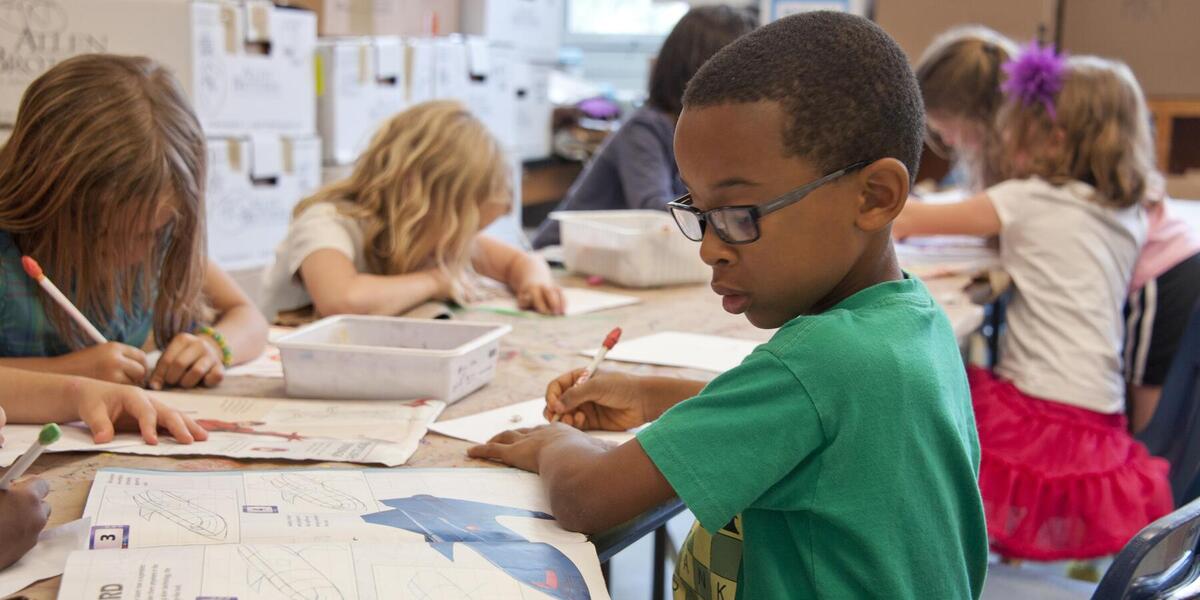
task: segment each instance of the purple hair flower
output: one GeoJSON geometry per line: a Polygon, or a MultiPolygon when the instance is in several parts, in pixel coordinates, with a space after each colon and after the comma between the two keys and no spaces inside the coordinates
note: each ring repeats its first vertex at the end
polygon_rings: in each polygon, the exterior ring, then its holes
{"type": "Polygon", "coordinates": [[[1035,41],[1024,48],[1016,58],[1008,61],[1002,67],[1008,77],[1000,88],[1008,97],[1018,99],[1026,106],[1043,105],[1052,120],[1056,119],[1055,106],[1055,96],[1062,88],[1066,62],[1065,57],[1057,53],[1053,46],[1042,47],[1035,41]]]}

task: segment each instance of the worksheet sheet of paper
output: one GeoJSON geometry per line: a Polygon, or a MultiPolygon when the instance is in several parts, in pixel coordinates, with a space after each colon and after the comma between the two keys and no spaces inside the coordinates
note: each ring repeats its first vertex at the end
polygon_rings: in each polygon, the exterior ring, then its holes
{"type": "MultiPolygon", "coordinates": [[[[698,369],[721,373],[739,365],[761,342],[707,335],[677,332],[662,332],[644,337],[621,341],[607,354],[606,359],[626,362],[698,369]]],[[[588,349],[581,352],[586,356],[595,356],[596,349],[588,349]]]]}
{"type": "MultiPolygon", "coordinates": [[[[64,438],[48,448],[46,452],[96,451],[157,456],[203,455],[239,458],[270,458],[288,460],[320,460],[397,466],[405,463],[416,449],[428,426],[444,409],[444,403],[437,401],[335,401],[256,398],[166,392],[151,393],[154,397],[190,416],[209,431],[209,440],[188,445],[178,444],[161,432],[158,446],[144,444],[140,435],[131,433],[118,434],[110,444],[93,445],[91,435],[81,423],[63,426],[64,438]]],[[[6,443],[0,451],[0,466],[8,466],[36,439],[40,426],[5,426],[6,443]]]]}
{"type": "MultiPolygon", "coordinates": [[[[583,288],[563,288],[564,298],[566,305],[565,316],[573,316],[627,306],[640,303],[640,298],[583,288]]],[[[518,311],[516,298],[506,297],[501,297],[471,304],[469,308],[487,310],[518,311]]]]}
{"type": "Polygon", "coordinates": [[[125,551],[84,551],[72,553],[58,598],[62,600],[93,600],[106,597],[127,600],[158,600],[165,598],[208,600],[386,600],[403,599],[426,600],[604,600],[609,598],[596,554],[591,544],[445,543],[408,542],[388,544],[319,543],[194,546],[125,551]]]}
{"type": "MultiPolygon", "coordinates": [[[[455,419],[436,422],[429,426],[429,430],[446,436],[481,444],[485,443],[498,433],[511,429],[533,427],[549,424],[542,413],[546,403],[543,398],[536,398],[531,400],[455,419]]],[[[618,443],[623,443],[635,437],[635,432],[588,431],[588,435],[618,443]]]]}
{"type": "Polygon", "coordinates": [[[62,574],[70,553],[86,548],[86,540],[90,524],[89,519],[80,519],[44,531],[40,534],[37,545],[17,562],[0,572],[0,597],[7,597],[38,581],[62,574]]]}
{"type": "Polygon", "coordinates": [[[89,552],[75,553],[67,567],[60,598],[96,598],[101,585],[119,585],[129,599],[160,599],[165,588],[172,598],[484,598],[605,598],[595,551],[582,534],[566,531],[548,514],[549,504],[537,475],[513,469],[319,469],[176,472],[104,468],[97,472],[83,513],[94,522],[88,537],[89,552]],[[155,578],[164,588],[147,589],[155,578]]]}

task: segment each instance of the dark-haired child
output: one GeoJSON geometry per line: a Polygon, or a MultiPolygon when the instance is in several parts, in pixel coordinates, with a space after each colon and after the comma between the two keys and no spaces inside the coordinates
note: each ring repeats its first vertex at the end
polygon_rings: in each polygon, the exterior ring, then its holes
{"type": "Polygon", "coordinates": [[[673,582],[676,598],[970,598],[979,596],[988,559],[984,514],[977,485],[979,450],[964,369],[949,322],[922,283],[900,271],[890,239],[890,224],[903,207],[919,159],[924,125],[920,94],[904,54],[882,30],[865,19],[839,13],[813,12],[781,19],[743,37],[716,54],[689,83],[675,137],[676,158],[691,194],[670,205],[683,234],[700,242],[700,256],[713,268],[712,286],[727,310],[777,333],[736,367],[707,384],[604,373],[576,386],[578,371],[562,375],[547,388],[547,412],[568,423],[504,433],[469,453],[541,473],[556,517],[567,528],[588,532],[604,531],[677,495],[696,514],[699,524],[684,544],[673,582]],[[620,429],[650,421],[635,440],[613,448],[569,427],[620,429]]]}
{"type": "MultiPolygon", "coordinates": [[[[691,10],[677,23],[662,45],[651,71],[648,102],[633,114],[607,141],[570,188],[557,210],[648,209],[663,210],[669,201],[682,194],[684,190],[674,158],[672,141],[686,83],[714,53],[738,37],[752,30],[755,24],[749,12],[723,5],[697,7],[691,10]]],[[[539,248],[560,243],[558,221],[547,220],[534,236],[533,246],[539,248]]]]}

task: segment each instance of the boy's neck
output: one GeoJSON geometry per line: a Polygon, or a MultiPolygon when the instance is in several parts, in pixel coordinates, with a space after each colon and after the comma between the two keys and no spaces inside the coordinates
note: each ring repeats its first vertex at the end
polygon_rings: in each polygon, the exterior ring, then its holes
{"type": "Polygon", "coordinates": [[[811,307],[810,314],[820,314],[832,308],[844,300],[863,290],[885,282],[901,280],[904,276],[899,264],[890,235],[882,235],[872,240],[864,250],[859,259],[840,282],[823,298],[811,307]]]}

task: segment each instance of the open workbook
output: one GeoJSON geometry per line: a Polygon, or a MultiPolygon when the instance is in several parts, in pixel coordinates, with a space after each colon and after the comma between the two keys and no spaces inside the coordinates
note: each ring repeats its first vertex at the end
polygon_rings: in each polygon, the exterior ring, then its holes
{"type": "Polygon", "coordinates": [[[331,600],[412,598],[567,599],[608,599],[595,550],[583,535],[561,529],[548,513],[548,504],[536,475],[510,469],[294,470],[270,470],[179,473],[147,470],[103,469],[97,472],[84,513],[92,522],[87,549],[70,555],[58,598],[65,600],[115,598],[125,600],[198,599],[331,600]]]}

